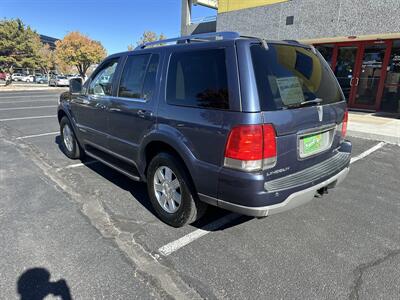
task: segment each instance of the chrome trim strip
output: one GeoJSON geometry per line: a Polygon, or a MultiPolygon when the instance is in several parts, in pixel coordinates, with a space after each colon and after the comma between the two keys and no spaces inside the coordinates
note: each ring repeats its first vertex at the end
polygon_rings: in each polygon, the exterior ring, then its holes
{"type": "Polygon", "coordinates": [[[100,135],[107,137],[109,135],[107,134],[106,133],[92,128],[81,124],[77,124],[76,122],[76,125],[79,130],[79,131],[84,132],[89,132],[100,135]]]}
{"type": "Polygon", "coordinates": [[[115,96],[111,96],[110,99],[111,100],[117,101],[120,100],[131,102],[138,103],[147,103],[151,100],[150,99],[148,100],[140,98],[131,98],[115,96]]]}
{"type": "Polygon", "coordinates": [[[300,131],[296,134],[300,137],[306,136],[312,134],[327,131],[333,129],[336,127],[336,123],[329,123],[331,124],[326,124],[321,126],[310,128],[303,130],[300,131]]]}

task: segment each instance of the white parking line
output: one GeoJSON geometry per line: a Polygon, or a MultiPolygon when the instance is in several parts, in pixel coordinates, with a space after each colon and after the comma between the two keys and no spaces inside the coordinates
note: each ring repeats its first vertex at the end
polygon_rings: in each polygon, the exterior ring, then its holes
{"type": "MultiPolygon", "coordinates": [[[[198,239],[234,220],[239,217],[237,214],[230,214],[209,224],[200,229],[198,229],[176,240],[165,245],[158,249],[159,253],[164,256],[167,256],[198,239]]],[[[367,156],[381,148],[387,143],[381,142],[357,156],[353,157],[350,162],[351,164],[367,156]]]]}
{"type": "Polygon", "coordinates": [[[83,166],[92,165],[90,164],[98,163],[98,161],[94,160],[93,161],[89,161],[84,163],[79,163],[68,165],[67,166],[58,168],[56,171],[60,171],[61,170],[75,168],[83,166]]]}
{"type": "Polygon", "coordinates": [[[56,115],[43,115],[45,116],[41,116],[25,117],[12,118],[4,119],[0,119],[0,122],[8,121],[21,120],[37,119],[44,118],[50,118],[54,117],[55,119],[56,115]]]}
{"type": "Polygon", "coordinates": [[[30,135],[18,137],[16,138],[17,140],[31,138],[45,136],[59,134],[59,131],[55,131],[57,132],[41,133],[43,134],[30,135]]]}
{"type": "Polygon", "coordinates": [[[38,106],[26,107],[22,107],[6,108],[0,108],[0,111],[19,110],[27,109],[31,109],[48,108],[54,108],[58,106],[53,105],[49,105],[47,106],[38,106]]]}
{"type": "Polygon", "coordinates": [[[165,245],[158,249],[159,253],[165,256],[167,256],[183,247],[204,236],[211,232],[216,230],[238,218],[240,215],[235,214],[231,213],[211,223],[206,225],[202,228],[194,231],[186,235],[179,239],[165,245]]]}
{"type": "Polygon", "coordinates": [[[350,164],[351,164],[363,158],[364,158],[374,152],[383,147],[386,143],[385,142],[381,142],[367,150],[360,154],[352,158],[351,159],[350,164]]]}

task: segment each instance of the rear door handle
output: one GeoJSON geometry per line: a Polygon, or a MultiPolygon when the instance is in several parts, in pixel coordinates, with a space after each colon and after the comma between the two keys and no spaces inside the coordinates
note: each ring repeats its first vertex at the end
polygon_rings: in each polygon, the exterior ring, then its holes
{"type": "Polygon", "coordinates": [[[152,112],[151,111],[141,110],[141,109],[137,111],[137,115],[140,117],[144,118],[145,117],[150,117],[152,116],[152,112]]]}

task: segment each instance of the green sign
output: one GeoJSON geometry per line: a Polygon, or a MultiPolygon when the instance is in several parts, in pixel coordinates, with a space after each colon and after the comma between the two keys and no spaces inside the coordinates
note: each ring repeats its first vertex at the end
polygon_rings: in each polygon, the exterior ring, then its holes
{"type": "Polygon", "coordinates": [[[322,134],[316,134],[318,135],[314,135],[308,136],[303,138],[303,148],[304,154],[308,154],[316,152],[321,148],[322,134]]]}

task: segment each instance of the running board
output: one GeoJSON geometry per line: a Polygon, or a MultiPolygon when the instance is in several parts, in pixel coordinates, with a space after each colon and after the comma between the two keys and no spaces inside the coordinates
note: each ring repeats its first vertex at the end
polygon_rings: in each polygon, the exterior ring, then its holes
{"type": "Polygon", "coordinates": [[[85,154],[86,154],[91,157],[112,168],[117,171],[125,175],[131,179],[137,181],[141,181],[140,177],[132,174],[128,171],[121,168],[113,164],[98,156],[87,150],[85,150],[85,154]]]}

